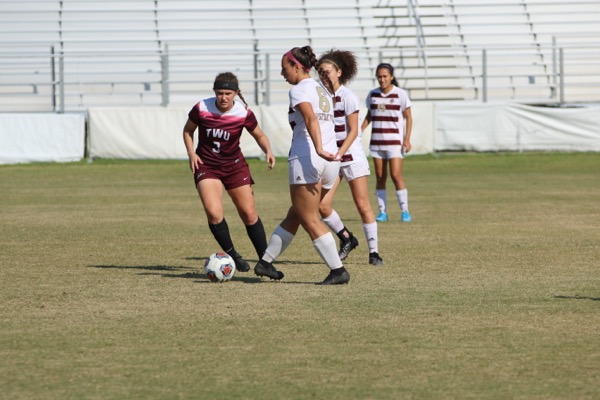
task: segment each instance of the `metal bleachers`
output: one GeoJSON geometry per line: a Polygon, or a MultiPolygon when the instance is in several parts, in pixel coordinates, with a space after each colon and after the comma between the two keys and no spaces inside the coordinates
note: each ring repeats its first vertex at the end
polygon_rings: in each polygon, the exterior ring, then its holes
{"type": "Polygon", "coordinates": [[[338,0],[326,2],[319,0],[218,0],[0,0],[0,111],[76,111],[93,106],[184,105],[211,94],[211,83],[217,73],[229,70],[238,74],[247,101],[266,104],[286,102],[289,86],[280,77],[281,53],[294,46],[311,45],[317,53],[336,47],[354,51],[359,59],[359,73],[350,86],[363,97],[375,85],[375,66],[383,60],[396,66],[396,78],[415,100],[509,100],[533,103],[590,102],[599,100],[600,66],[600,2],[596,0],[488,0],[338,0]]]}
{"type": "Polygon", "coordinates": [[[489,1],[461,0],[438,1],[434,0],[407,1],[381,0],[378,7],[393,10],[380,16],[388,41],[384,47],[385,57],[401,68],[402,83],[415,98],[421,96],[443,98],[445,93],[449,98],[470,98],[469,91],[476,99],[505,99],[535,103],[561,102],[568,96],[574,101],[598,101],[591,88],[600,84],[597,78],[600,38],[600,2],[593,0],[583,0],[568,2],[553,0],[493,0],[489,1]],[[562,45],[566,47],[562,64],[559,49],[562,45]],[[417,38],[415,46],[409,47],[413,36],[417,38]],[[582,57],[588,57],[588,63],[581,64],[582,57]],[[414,36],[409,34],[412,20],[414,36]],[[584,80],[589,86],[580,85],[584,80]]]}

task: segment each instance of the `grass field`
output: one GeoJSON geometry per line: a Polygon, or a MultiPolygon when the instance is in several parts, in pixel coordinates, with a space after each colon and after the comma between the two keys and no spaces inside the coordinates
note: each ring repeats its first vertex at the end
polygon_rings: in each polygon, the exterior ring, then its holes
{"type": "MultiPolygon", "coordinates": [[[[230,283],[210,284],[202,268],[204,258],[219,248],[210,234],[185,161],[97,161],[93,163],[13,165],[0,168],[0,399],[600,399],[600,154],[533,154],[458,154],[410,157],[405,165],[413,222],[401,224],[396,200],[389,194],[390,222],[379,225],[380,252],[386,264],[382,267],[369,266],[361,223],[345,185],[334,205],[361,242],[345,263],[352,276],[349,286],[325,287],[315,286],[328,272],[302,230],[277,265],[287,275],[281,283],[262,280],[249,273],[238,273],[230,283]]],[[[288,208],[287,163],[282,158],[273,172],[256,159],[251,161],[258,207],[269,236],[288,208]]],[[[239,218],[226,197],[226,214],[237,249],[254,265],[256,257],[239,218]]]]}

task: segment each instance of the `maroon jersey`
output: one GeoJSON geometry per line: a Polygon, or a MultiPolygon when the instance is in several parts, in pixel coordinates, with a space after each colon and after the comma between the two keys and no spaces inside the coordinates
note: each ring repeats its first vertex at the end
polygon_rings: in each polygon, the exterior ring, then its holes
{"type": "Polygon", "coordinates": [[[216,97],[202,100],[191,109],[188,115],[191,121],[198,125],[198,144],[196,152],[206,166],[221,168],[228,165],[233,165],[245,160],[240,147],[240,138],[244,128],[252,132],[258,124],[254,113],[237,100],[231,109],[223,113],[216,107],[216,97]]]}

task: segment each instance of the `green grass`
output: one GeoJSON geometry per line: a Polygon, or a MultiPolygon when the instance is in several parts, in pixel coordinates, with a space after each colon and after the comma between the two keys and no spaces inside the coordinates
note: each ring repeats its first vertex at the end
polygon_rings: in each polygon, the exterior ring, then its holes
{"type": "MultiPolygon", "coordinates": [[[[535,153],[529,154],[455,154],[408,157],[405,167],[413,222],[402,225],[392,190],[389,194],[390,222],[379,225],[380,252],[386,264],[381,268],[369,266],[361,223],[345,185],[336,198],[336,209],[361,242],[345,264],[351,274],[350,285],[323,287],[315,286],[328,272],[302,230],[277,265],[287,276],[278,283],[239,273],[227,284],[209,284],[202,267],[203,259],[218,248],[209,231],[185,161],[97,161],[93,163],[13,165],[0,166],[0,398],[12,399],[600,399],[600,155],[535,153]]],[[[282,158],[273,172],[256,159],[251,161],[259,212],[269,236],[289,207],[286,162],[282,158]]],[[[229,198],[225,198],[226,214],[236,246],[253,265],[257,258],[229,198]]]]}

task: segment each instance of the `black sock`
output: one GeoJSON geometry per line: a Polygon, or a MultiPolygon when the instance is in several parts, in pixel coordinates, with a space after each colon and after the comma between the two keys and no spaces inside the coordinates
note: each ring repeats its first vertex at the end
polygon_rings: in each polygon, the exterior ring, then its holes
{"type": "Polygon", "coordinates": [[[237,254],[232,241],[227,223],[224,218],[220,223],[214,225],[209,223],[209,227],[214,237],[222,249],[224,251],[230,255],[237,254]]]}
{"type": "Polygon", "coordinates": [[[247,233],[254,247],[256,252],[259,259],[261,259],[265,252],[267,247],[267,242],[264,227],[260,218],[260,216],[256,223],[252,225],[246,225],[247,233]]]}
{"type": "Polygon", "coordinates": [[[344,242],[348,242],[352,236],[352,235],[344,225],[344,228],[336,234],[341,241],[344,242]]]}

